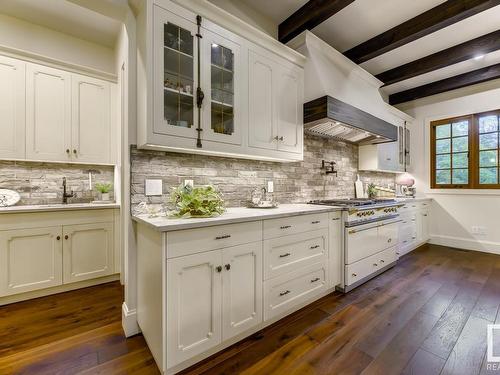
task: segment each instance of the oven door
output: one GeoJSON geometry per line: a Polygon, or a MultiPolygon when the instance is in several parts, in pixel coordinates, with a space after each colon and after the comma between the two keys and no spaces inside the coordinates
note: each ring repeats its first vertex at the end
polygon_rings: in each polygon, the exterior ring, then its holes
{"type": "Polygon", "coordinates": [[[351,264],[388,248],[397,244],[398,234],[398,227],[400,220],[394,220],[387,221],[382,221],[345,228],[345,264],[351,264]]]}

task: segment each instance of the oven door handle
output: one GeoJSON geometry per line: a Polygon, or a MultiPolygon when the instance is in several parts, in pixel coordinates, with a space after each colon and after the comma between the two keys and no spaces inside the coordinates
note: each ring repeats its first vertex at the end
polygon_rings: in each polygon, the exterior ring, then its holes
{"type": "Polygon", "coordinates": [[[397,220],[392,220],[389,222],[381,223],[360,229],[350,229],[348,230],[348,234],[352,234],[368,230],[384,226],[400,222],[403,220],[399,219],[397,220]]]}

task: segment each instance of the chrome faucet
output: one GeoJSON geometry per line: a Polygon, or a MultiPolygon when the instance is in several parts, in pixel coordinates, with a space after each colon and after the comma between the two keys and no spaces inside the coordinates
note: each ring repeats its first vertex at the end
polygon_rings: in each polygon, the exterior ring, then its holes
{"type": "Polygon", "coordinates": [[[72,189],[70,193],[67,193],[67,186],[66,177],[63,177],[63,204],[67,204],[68,202],[68,198],[70,198],[74,197],[74,191],[73,193],[72,189]]]}

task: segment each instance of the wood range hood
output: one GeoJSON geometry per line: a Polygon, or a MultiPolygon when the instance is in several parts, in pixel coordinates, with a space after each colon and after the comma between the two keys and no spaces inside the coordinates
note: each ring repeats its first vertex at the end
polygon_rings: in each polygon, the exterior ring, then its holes
{"type": "Polygon", "coordinates": [[[329,95],[326,95],[304,104],[304,129],[305,133],[326,138],[332,138],[352,143],[363,144],[370,144],[397,141],[398,134],[397,127],[390,123],[329,95]]]}

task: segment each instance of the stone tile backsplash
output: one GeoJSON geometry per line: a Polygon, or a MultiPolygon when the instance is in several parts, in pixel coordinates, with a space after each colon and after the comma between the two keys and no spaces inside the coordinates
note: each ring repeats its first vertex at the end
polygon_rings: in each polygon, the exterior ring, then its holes
{"type": "MultiPolygon", "coordinates": [[[[354,183],[356,179],[358,160],[358,146],[347,143],[305,135],[304,140],[304,158],[303,162],[284,163],[257,161],[230,158],[210,157],[197,155],[144,150],[139,150],[133,146],[131,152],[132,187],[131,194],[133,212],[139,212],[137,205],[142,202],[155,203],[163,203],[168,198],[171,187],[179,186],[186,179],[192,179],[196,185],[214,184],[223,194],[227,208],[246,205],[254,189],[266,186],[268,180],[274,180],[274,197],[281,203],[302,203],[314,199],[321,199],[354,197],[354,183]],[[149,197],[144,196],[145,178],[163,179],[163,196],[149,197]],[[321,168],[322,159],[336,162],[337,175],[326,175],[321,168]]],[[[383,186],[394,183],[394,174],[374,172],[359,172],[361,179],[364,183],[373,183],[383,186]]]]}
{"type": "Polygon", "coordinates": [[[114,179],[114,167],[110,166],[81,165],[71,164],[48,163],[17,161],[0,161],[0,188],[10,189],[19,192],[21,196],[21,200],[17,205],[29,205],[61,203],[63,190],[62,185],[62,179],[66,176],[68,189],[72,190],[76,193],[76,197],[69,198],[68,202],[72,203],[87,202],[95,199],[99,199],[98,194],[95,190],[89,192],[88,176],[88,172],[92,170],[92,183],[95,187],[95,182],[108,183],[113,183],[114,179]]]}

